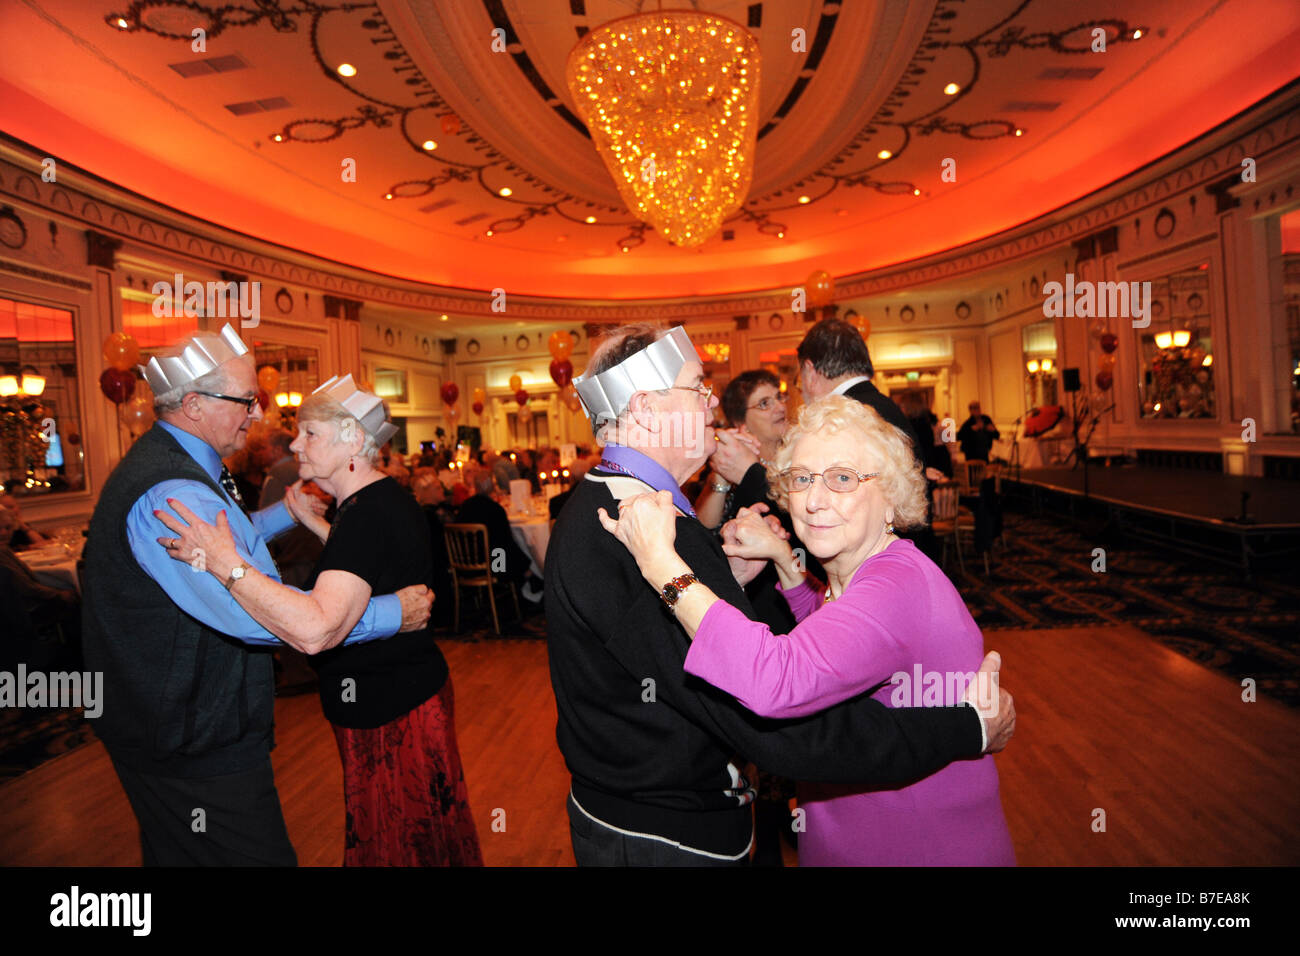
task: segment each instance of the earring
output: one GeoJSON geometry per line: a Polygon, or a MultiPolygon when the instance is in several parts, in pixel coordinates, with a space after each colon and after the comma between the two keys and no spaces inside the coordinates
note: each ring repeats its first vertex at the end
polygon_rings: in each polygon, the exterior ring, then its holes
{"type": "Polygon", "coordinates": [[[355,458],[350,459],[349,466],[349,470],[355,472],[355,458]]]}
{"type": "Polygon", "coordinates": [[[894,527],[892,519],[887,519],[885,534],[894,534],[894,527]]]}

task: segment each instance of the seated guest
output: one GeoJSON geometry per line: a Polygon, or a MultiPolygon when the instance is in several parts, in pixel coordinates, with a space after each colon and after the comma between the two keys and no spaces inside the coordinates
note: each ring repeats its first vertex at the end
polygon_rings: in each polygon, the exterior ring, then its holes
{"type": "Polygon", "coordinates": [[[507,511],[491,497],[494,484],[493,474],[489,471],[481,469],[465,476],[476,492],[460,505],[456,513],[456,523],[481,524],[487,527],[490,553],[505,553],[505,571],[501,576],[519,586],[521,594],[532,603],[540,601],[541,583],[530,570],[531,559],[516,542],[511,531],[507,511]]]}
{"type": "MultiPolygon", "coordinates": [[[[452,687],[446,664],[422,615],[417,624],[386,640],[325,650],[312,659],[320,678],[321,708],[332,726],[342,762],[345,811],[345,866],[425,866],[482,865],[455,737],[452,687]]],[[[356,388],[350,375],[325,381],[300,406],[294,450],[300,460],[300,477],[315,483],[340,503],[332,526],[317,514],[301,519],[324,545],[310,592],[301,593],[252,568],[230,585],[230,594],[256,620],[277,635],[309,634],[326,643],[337,641],[360,616],[372,594],[432,583],[432,552],[424,519],[408,492],[377,468],[378,448],[395,433],[381,398],[356,388]]],[[[178,502],[174,510],[189,526],[163,514],[162,519],[180,538],[164,540],[172,557],[187,562],[195,549],[202,549],[207,571],[222,582],[246,560],[232,537],[223,514],[214,525],[204,522],[178,502]]]]}
{"type": "Polygon", "coordinates": [[[0,494],[0,509],[8,513],[11,521],[11,531],[5,534],[0,534],[0,542],[18,551],[47,543],[50,539],[29,525],[22,517],[18,500],[14,496],[7,494],[0,494]]]}
{"type": "Polygon", "coordinates": [[[500,455],[490,451],[483,454],[483,465],[493,474],[497,489],[508,492],[511,480],[518,480],[521,476],[517,465],[508,456],[500,455]]]}
{"type": "MultiPolygon", "coordinates": [[[[756,514],[747,511],[736,520],[724,550],[733,557],[774,562],[792,612],[801,623],[787,635],[777,635],[700,584],[687,589],[675,603],[676,620],[693,640],[684,669],[732,695],[747,709],[768,718],[802,718],[867,692],[890,708],[922,703],[922,688],[904,683],[924,673],[925,704],[956,704],[939,696],[962,693],[984,658],[982,634],[950,580],[910,542],[896,538],[893,529],[925,520],[924,478],[915,470],[907,437],[869,408],[849,398],[832,397],[805,407],[773,463],[772,473],[799,535],[828,572],[828,587],[805,574],[786,541],[756,514]],[[945,689],[931,699],[931,675],[937,675],[945,689]]],[[[798,805],[808,813],[799,843],[800,865],[1014,865],[1014,853],[1001,805],[993,756],[957,761],[907,786],[836,786],[800,784],[798,805]]],[[[662,493],[622,502],[618,521],[603,516],[602,524],[630,549],[646,581],[656,587],[687,569],[674,549],[676,510],[662,493]]]]}
{"type": "Polygon", "coordinates": [[[449,509],[445,509],[446,501],[445,490],[434,474],[426,473],[416,477],[413,481],[412,489],[427,521],[433,560],[434,594],[445,596],[443,600],[435,601],[433,617],[436,626],[449,626],[452,620],[453,602],[445,599],[452,595],[453,582],[444,531],[446,522],[450,519],[449,509]]]}
{"type": "MultiPolygon", "coordinates": [[[[16,527],[15,510],[0,506],[0,575],[8,579],[7,593],[19,604],[30,622],[39,631],[56,624],[61,631],[72,659],[79,656],[81,602],[77,591],[50,587],[42,583],[6,542],[16,527]]],[[[41,652],[39,648],[16,648],[0,647],[0,659],[8,660],[12,655],[35,669],[58,664],[54,650],[41,652]]]]}
{"type": "Polygon", "coordinates": [[[552,497],[548,503],[549,515],[552,520],[557,519],[564,505],[572,494],[574,489],[592,467],[591,463],[586,458],[578,458],[569,467],[571,484],[569,488],[552,497]]]}

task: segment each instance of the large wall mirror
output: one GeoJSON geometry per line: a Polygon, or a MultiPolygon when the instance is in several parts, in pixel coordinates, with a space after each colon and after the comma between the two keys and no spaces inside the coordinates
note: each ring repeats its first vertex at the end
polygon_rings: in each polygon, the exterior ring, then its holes
{"type": "Polygon", "coordinates": [[[1217,419],[1209,263],[1202,263],[1151,280],[1150,327],[1139,332],[1139,412],[1144,419],[1217,419]]]}
{"type": "Polygon", "coordinates": [[[1058,360],[1054,321],[1048,320],[1025,326],[1022,330],[1022,349],[1025,373],[1025,408],[1029,409],[1058,404],[1058,360]]]}
{"type": "Polygon", "coordinates": [[[80,413],[75,332],[73,312],[0,296],[0,491],[20,496],[37,496],[60,492],[85,490],[85,460],[80,413]]]}

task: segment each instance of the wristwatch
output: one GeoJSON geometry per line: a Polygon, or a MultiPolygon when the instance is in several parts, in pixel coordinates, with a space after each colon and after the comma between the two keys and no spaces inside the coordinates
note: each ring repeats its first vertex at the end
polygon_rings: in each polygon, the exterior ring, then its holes
{"type": "Polygon", "coordinates": [[[226,590],[231,590],[236,582],[242,579],[252,567],[246,563],[242,563],[234,568],[233,568],[228,579],[225,583],[226,590]]]}
{"type": "Polygon", "coordinates": [[[673,579],[661,588],[661,598],[670,610],[675,614],[675,605],[683,591],[692,584],[697,583],[698,579],[692,572],[673,579]]]}

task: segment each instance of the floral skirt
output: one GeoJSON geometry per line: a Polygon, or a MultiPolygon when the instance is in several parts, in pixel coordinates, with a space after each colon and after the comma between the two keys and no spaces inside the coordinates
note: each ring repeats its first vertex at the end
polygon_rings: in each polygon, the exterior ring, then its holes
{"type": "Polygon", "coordinates": [[[416,709],[376,729],[333,727],[342,762],[346,811],[345,866],[483,866],[480,847],[468,800],[454,729],[452,684],[449,677],[442,690],[416,709]]]}

